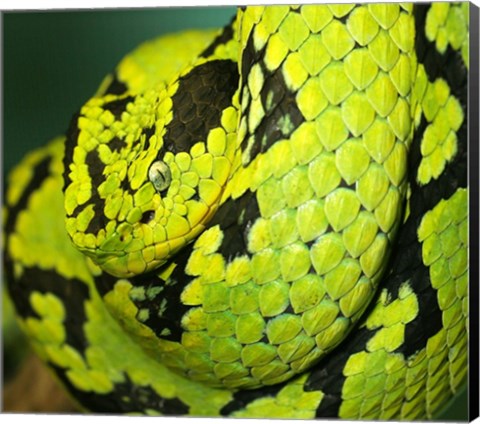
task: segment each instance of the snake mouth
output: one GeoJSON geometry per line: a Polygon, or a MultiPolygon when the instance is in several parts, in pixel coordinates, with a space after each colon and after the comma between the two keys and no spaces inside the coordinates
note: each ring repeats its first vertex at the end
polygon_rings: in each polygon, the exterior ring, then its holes
{"type": "Polygon", "coordinates": [[[119,251],[113,252],[101,252],[107,258],[99,260],[98,250],[93,258],[94,262],[104,271],[113,276],[119,278],[129,278],[152,271],[160,267],[168,261],[169,257],[181,248],[186,242],[181,238],[170,241],[129,252],[123,252],[119,251]]]}
{"type": "Polygon", "coordinates": [[[84,253],[90,257],[96,265],[106,272],[118,278],[129,278],[144,273],[153,271],[167,262],[174,255],[180,251],[183,247],[192,242],[202,233],[216,208],[211,208],[205,216],[198,222],[190,227],[188,232],[179,236],[168,238],[159,242],[153,242],[148,245],[144,245],[144,240],[137,238],[126,240],[128,236],[123,232],[116,232],[102,243],[99,247],[93,249],[89,248],[84,249],[84,253]]]}

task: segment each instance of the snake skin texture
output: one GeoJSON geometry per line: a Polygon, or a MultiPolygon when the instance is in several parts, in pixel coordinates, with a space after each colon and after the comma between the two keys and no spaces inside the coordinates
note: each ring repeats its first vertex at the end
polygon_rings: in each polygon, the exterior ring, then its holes
{"type": "Polygon", "coordinates": [[[467,372],[468,290],[467,96],[469,60],[469,3],[398,4],[243,6],[225,29],[184,31],[147,42],[125,57],[73,117],[65,134],[27,155],[8,177],[4,214],[6,281],[20,324],[38,355],[52,370],[83,409],[96,412],[265,418],[430,419],[465,385],[467,372]]]}

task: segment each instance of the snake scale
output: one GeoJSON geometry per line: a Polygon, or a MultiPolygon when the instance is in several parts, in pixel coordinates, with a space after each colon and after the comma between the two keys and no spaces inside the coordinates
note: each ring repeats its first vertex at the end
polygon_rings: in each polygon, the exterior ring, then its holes
{"type": "Polygon", "coordinates": [[[430,419],[465,384],[467,371],[468,287],[467,92],[469,58],[469,3],[391,4],[254,6],[242,7],[228,26],[219,30],[186,31],[149,41],[124,58],[73,118],[66,134],[29,154],[9,175],[5,197],[4,228],[4,262],[8,290],[21,326],[36,351],[83,409],[96,412],[204,416],[375,419],[430,419]]]}

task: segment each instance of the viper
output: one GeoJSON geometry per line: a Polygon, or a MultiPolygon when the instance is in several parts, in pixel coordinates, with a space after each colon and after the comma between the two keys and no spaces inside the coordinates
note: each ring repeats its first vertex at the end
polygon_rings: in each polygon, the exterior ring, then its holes
{"type": "Polygon", "coordinates": [[[48,365],[82,409],[96,412],[207,416],[407,420],[431,418],[465,385],[467,370],[468,311],[467,100],[469,57],[469,3],[245,6],[223,30],[188,31],[148,41],[126,56],[73,117],[66,133],[27,155],[9,175],[4,206],[4,261],[7,285],[20,325],[38,356],[48,365]]]}

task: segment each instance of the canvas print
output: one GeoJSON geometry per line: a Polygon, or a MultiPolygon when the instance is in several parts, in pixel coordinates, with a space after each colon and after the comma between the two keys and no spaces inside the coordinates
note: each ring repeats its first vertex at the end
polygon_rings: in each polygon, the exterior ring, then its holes
{"type": "MultiPolygon", "coordinates": [[[[103,78],[95,77],[96,92],[83,89],[74,108],[64,107],[57,116],[39,108],[44,123],[61,117],[62,129],[35,140],[36,145],[9,167],[4,190],[4,408],[26,397],[20,381],[37,382],[31,361],[51,374],[68,395],[58,412],[212,417],[374,420],[429,420],[442,418],[448,404],[467,394],[467,375],[475,359],[468,343],[478,341],[478,318],[470,317],[469,294],[478,294],[478,283],[470,275],[469,201],[479,200],[468,181],[469,119],[478,120],[478,109],[469,110],[471,72],[478,77],[478,46],[471,36],[478,9],[469,2],[257,5],[221,9],[219,23],[205,22],[195,8],[153,12],[189,16],[188,24],[167,32],[169,18],[161,31],[109,62],[103,78]]],[[[66,75],[58,93],[80,85],[97,60],[93,44],[85,52],[77,74],[66,75]]],[[[20,66],[5,79],[6,96],[18,80],[27,67],[20,66]]],[[[457,419],[472,417],[479,408],[464,402],[457,419]]],[[[6,126],[14,112],[22,97],[6,102],[6,126]]],[[[28,18],[5,14],[7,30],[28,18]]],[[[41,405],[64,398],[46,389],[41,405]]],[[[71,60],[81,48],[73,43],[64,58],[71,60]]],[[[5,133],[5,161],[14,144],[5,133]]],[[[470,393],[478,393],[478,377],[470,381],[470,393]]],[[[86,12],[78,16],[88,29],[86,12]]],[[[122,45],[113,42],[110,52],[122,45]]]]}

